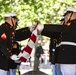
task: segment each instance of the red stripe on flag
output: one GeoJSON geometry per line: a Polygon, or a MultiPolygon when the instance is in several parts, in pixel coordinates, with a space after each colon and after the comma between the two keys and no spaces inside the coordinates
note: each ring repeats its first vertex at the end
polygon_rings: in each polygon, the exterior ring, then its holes
{"type": "Polygon", "coordinates": [[[32,40],[35,44],[36,40],[36,35],[32,34],[31,38],[30,36],[30,40],[32,40]]]}
{"type": "Polygon", "coordinates": [[[23,57],[20,57],[19,61],[20,59],[22,62],[26,62],[27,59],[23,57]]]}
{"type": "Polygon", "coordinates": [[[25,51],[29,53],[30,54],[31,54],[32,48],[27,45],[22,51],[22,53],[25,51]]]}

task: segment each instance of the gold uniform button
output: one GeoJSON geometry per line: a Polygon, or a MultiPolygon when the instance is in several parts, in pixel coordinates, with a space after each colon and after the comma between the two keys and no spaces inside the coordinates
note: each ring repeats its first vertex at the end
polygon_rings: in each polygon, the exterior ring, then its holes
{"type": "Polygon", "coordinates": [[[62,35],[62,32],[61,33],[62,35]]]}
{"type": "Polygon", "coordinates": [[[63,48],[63,50],[64,50],[64,49],[63,48]]]}
{"type": "Polygon", "coordinates": [[[6,48],[6,50],[9,50],[9,48],[6,48]]]}
{"type": "Polygon", "coordinates": [[[9,53],[11,52],[10,50],[9,53]]]}
{"type": "Polygon", "coordinates": [[[11,41],[14,42],[14,40],[11,41]]]}
{"type": "Polygon", "coordinates": [[[62,37],[62,35],[59,36],[62,37]]]}
{"type": "Polygon", "coordinates": [[[10,38],[13,39],[13,37],[10,38]]]}
{"type": "Polygon", "coordinates": [[[59,38],[60,40],[62,39],[60,38],[59,38]]]}
{"type": "Polygon", "coordinates": [[[1,55],[4,56],[4,54],[1,55]]]}
{"type": "Polygon", "coordinates": [[[59,43],[61,42],[60,40],[59,43]]]}

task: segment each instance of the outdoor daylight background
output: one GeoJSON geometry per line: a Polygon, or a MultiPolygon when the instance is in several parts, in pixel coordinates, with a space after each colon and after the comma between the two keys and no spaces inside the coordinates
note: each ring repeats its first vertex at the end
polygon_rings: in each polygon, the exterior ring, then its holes
{"type": "Polygon", "coordinates": [[[19,23],[17,29],[22,28],[24,27],[33,25],[35,21],[40,21],[42,23],[57,23],[61,22],[59,21],[62,15],[64,14],[66,7],[76,7],[76,0],[0,0],[0,23],[3,23],[4,21],[4,14],[7,12],[17,12],[17,15],[19,19],[19,23]]]}
{"type": "MultiPolygon", "coordinates": [[[[31,26],[34,25],[35,21],[39,21],[43,24],[50,23],[56,24],[60,24],[60,20],[62,16],[65,12],[65,9],[68,7],[75,7],[76,9],[76,0],[0,0],[0,26],[4,21],[4,17],[5,13],[10,12],[16,12],[17,14],[17,16],[19,20],[17,29],[18,29],[31,26]]],[[[19,41],[19,43],[22,47],[23,46],[27,45],[28,38],[27,40],[19,41]]],[[[42,39],[49,40],[49,38],[44,36],[39,35],[39,39],[42,39]]],[[[34,69],[36,66],[37,61],[34,61],[35,66],[34,69]]],[[[32,54],[32,55],[35,60],[34,55],[34,54],[32,54]]],[[[32,51],[34,53],[35,53],[35,49],[34,52],[32,51]]],[[[51,73],[49,74],[51,75],[51,73]]],[[[24,68],[24,65],[23,66],[24,68]]]]}

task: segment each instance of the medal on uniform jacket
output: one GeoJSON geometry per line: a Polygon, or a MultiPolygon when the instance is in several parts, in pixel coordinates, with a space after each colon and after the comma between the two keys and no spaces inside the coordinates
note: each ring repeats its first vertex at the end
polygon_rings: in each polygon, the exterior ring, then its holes
{"type": "Polygon", "coordinates": [[[1,36],[2,39],[5,40],[6,40],[7,37],[5,33],[4,32],[1,36]]]}
{"type": "Polygon", "coordinates": [[[17,48],[17,44],[14,44],[13,47],[14,48],[16,49],[17,48]]]}
{"type": "Polygon", "coordinates": [[[70,26],[70,23],[67,23],[66,26],[70,26]]]}

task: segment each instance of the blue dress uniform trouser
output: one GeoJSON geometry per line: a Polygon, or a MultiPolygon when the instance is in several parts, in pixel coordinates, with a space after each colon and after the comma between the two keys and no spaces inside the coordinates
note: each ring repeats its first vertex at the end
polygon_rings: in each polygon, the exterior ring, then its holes
{"type": "Polygon", "coordinates": [[[0,75],[7,75],[7,72],[9,72],[1,69],[0,69],[0,75]]]}
{"type": "Polygon", "coordinates": [[[56,75],[62,75],[60,68],[60,65],[59,64],[55,64],[55,67],[56,75]]]}
{"type": "Polygon", "coordinates": [[[62,75],[76,75],[76,64],[60,64],[60,70],[61,68],[62,75]]]}
{"type": "Polygon", "coordinates": [[[52,75],[62,75],[61,71],[60,70],[60,65],[58,64],[53,64],[51,65],[52,71],[52,75]]]}
{"type": "Polygon", "coordinates": [[[16,69],[10,69],[7,73],[7,75],[16,75],[16,69]]]}
{"type": "Polygon", "coordinates": [[[52,71],[52,75],[56,75],[55,70],[55,65],[53,64],[51,64],[52,71]]]}

